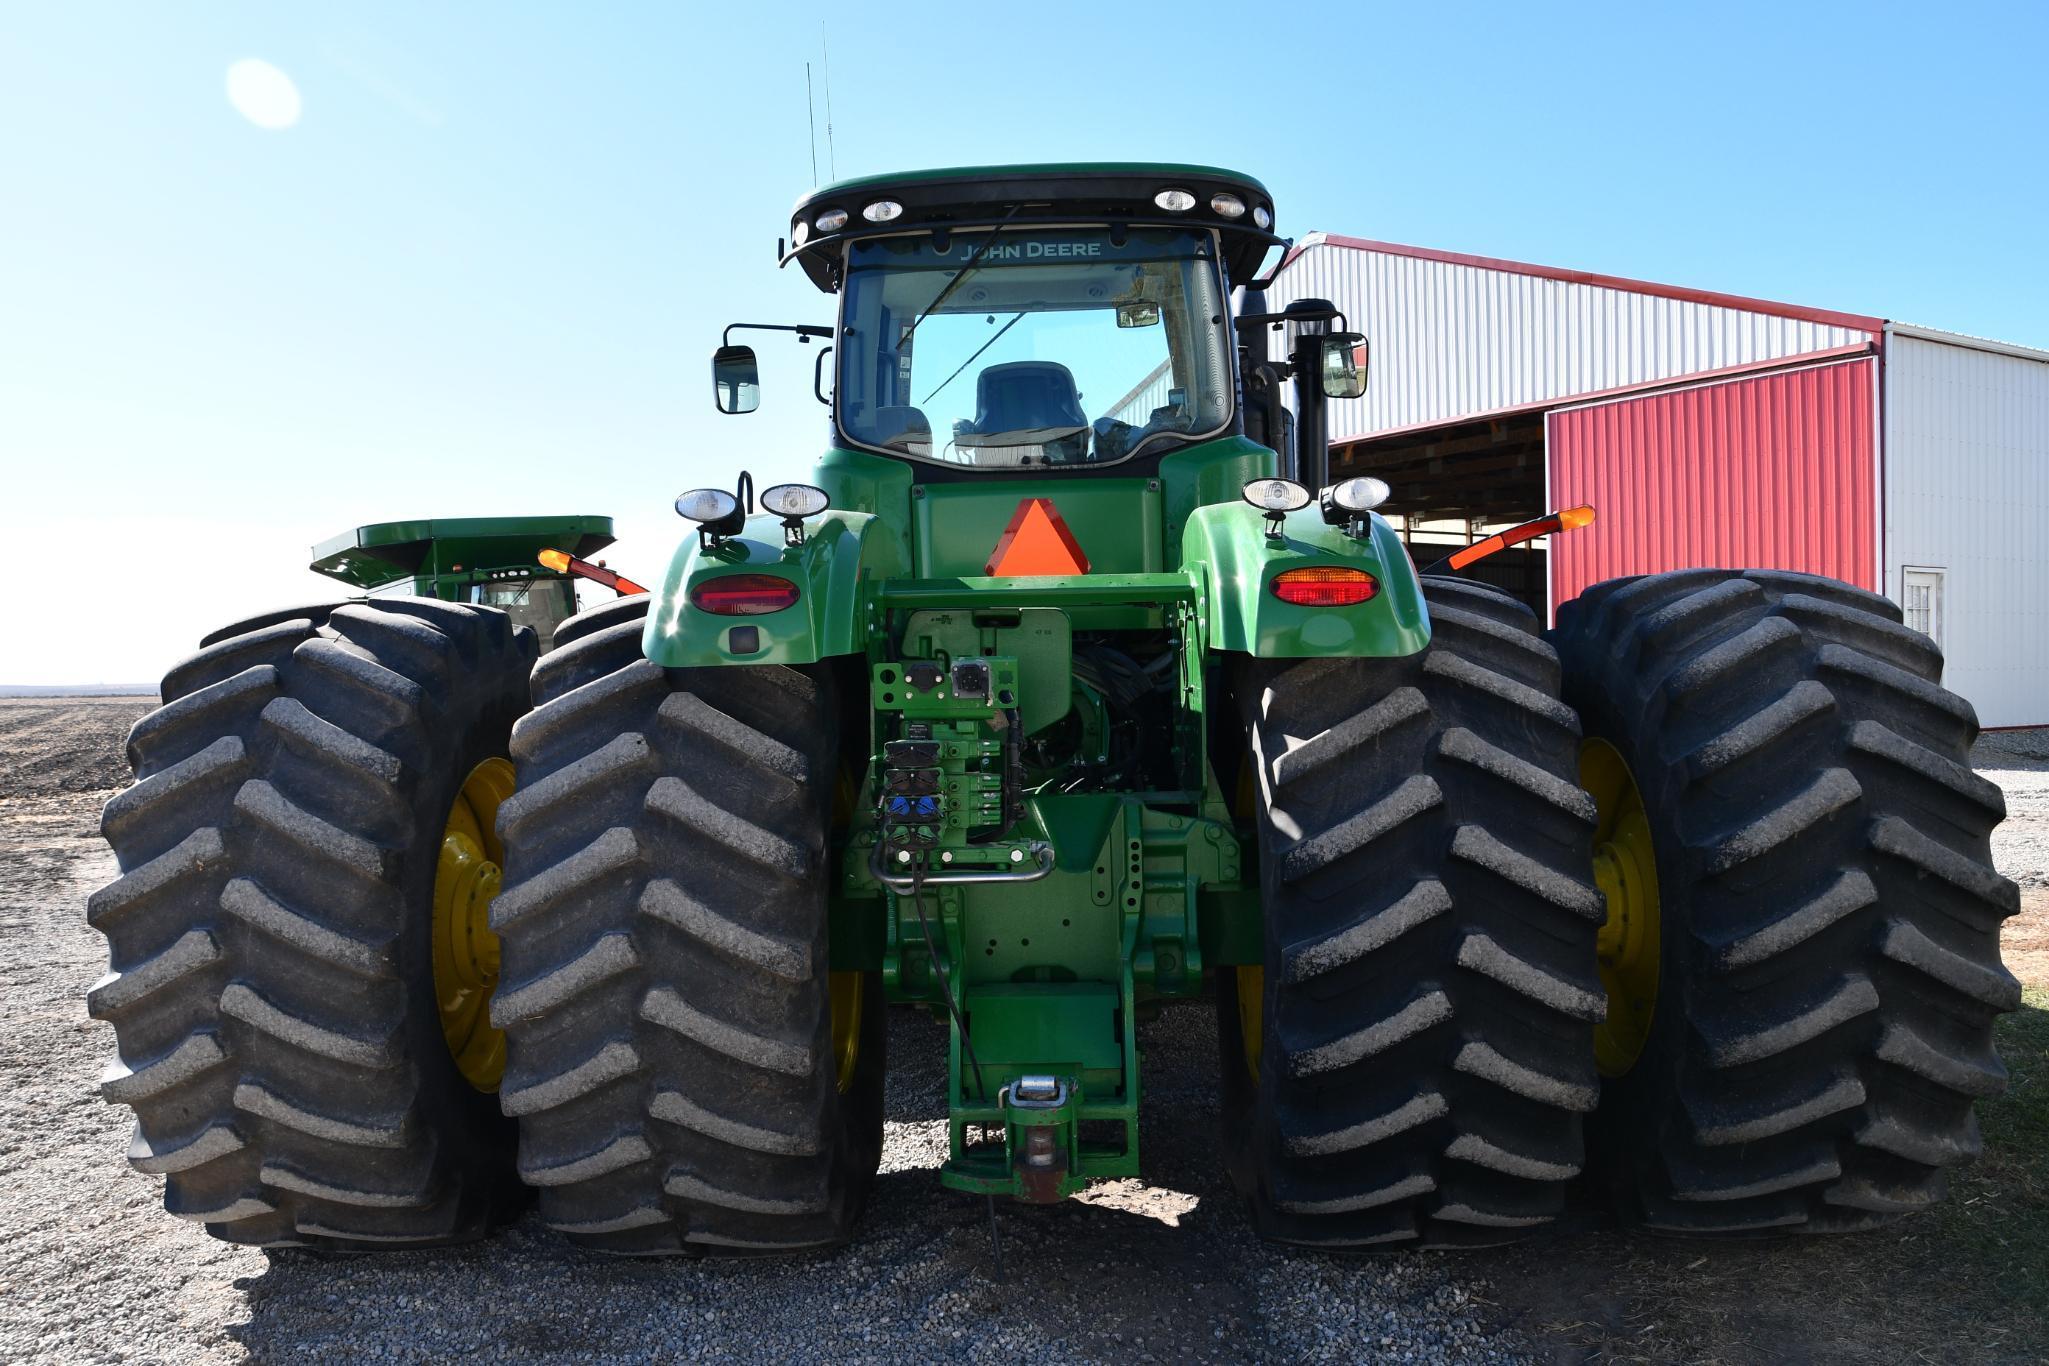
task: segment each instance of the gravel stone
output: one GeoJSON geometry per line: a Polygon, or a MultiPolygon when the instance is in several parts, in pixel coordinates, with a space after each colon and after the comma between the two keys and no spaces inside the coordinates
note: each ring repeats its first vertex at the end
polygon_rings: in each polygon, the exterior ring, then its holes
{"type": "Polygon", "coordinates": [[[1996,783],[2005,795],[2008,819],[1993,832],[1992,844],[1995,867],[2024,888],[2049,887],[2049,729],[1987,733],[1979,738],[1971,757],[1978,774],[1996,783]]]}

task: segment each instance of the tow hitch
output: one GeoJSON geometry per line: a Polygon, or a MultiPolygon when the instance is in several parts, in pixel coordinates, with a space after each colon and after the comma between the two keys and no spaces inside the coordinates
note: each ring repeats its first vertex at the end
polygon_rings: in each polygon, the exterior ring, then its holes
{"type": "Polygon", "coordinates": [[[1085,1186],[1085,1180],[1072,1175],[1077,1167],[1074,1148],[1076,1123],[1075,1089],[1066,1078],[1029,1074],[1004,1087],[998,1095],[1006,1126],[1006,1149],[1017,1198],[1039,1204],[1054,1203],[1085,1186]]]}

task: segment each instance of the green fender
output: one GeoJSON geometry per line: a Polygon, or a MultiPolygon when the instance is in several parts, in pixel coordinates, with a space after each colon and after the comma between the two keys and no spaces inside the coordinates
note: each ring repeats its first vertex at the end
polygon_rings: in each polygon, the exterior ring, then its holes
{"type": "Polygon", "coordinates": [[[805,539],[801,545],[786,546],[781,520],[767,513],[749,518],[743,532],[706,551],[693,539],[680,546],[652,603],[643,635],[645,657],[665,667],[768,663],[798,665],[865,650],[868,642],[867,603],[875,581],[908,576],[900,534],[872,514],[830,510],[805,522],[805,539]],[[798,584],[799,601],[784,610],[747,617],[715,616],[690,605],[690,590],[710,579],[738,573],[779,575],[798,584]],[[754,628],[755,648],[741,653],[733,650],[735,628],[754,628]]]}
{"type": "Polygon", "coordinates": [[[1314,506],[1288,515],[1280,537],[1269,537],[1262,512],[1242,502],[1201,506],[1190,515],[1183,539],[1183,569],[1203,585],[1207,619],[1206,647],[1275,658],[1409,656],[1427,647],[1431,625],[1415,568],[1394,530],[1378,515],[1369,516],[1370,537],[1360,541],[1325,523],[1314,506]],[[1322,564],[1344,564],[1364,569],[1379,581],[1380,591],[1367,602],[1351,607],[1304,607],[1279,600],[1268,587],[1279,572],[1322,564]]]}

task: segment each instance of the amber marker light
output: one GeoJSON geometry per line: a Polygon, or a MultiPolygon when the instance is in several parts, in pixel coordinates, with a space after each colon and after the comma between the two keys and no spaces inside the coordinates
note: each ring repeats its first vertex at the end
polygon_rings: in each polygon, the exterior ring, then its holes
{"type": "Polygon", "coordinates": [[[1595,519],[1595,509],[1590,505],[1581,505],[1512,527],[1459,550],[1428,567],[1426,573],[1447,570],[1456,571],[1499,551],[1545,535],[1576,529],[1591,524],[1595,519]]]}
{"type": "Polygon", "coordinates": [[[543,548],[537,555],[538,562],[544,567],[559,573],[588,579],[603,586],[609,587],[623,596],[647,593],[647,588],[602,565],[588,562],[555,548],[543,548]]]}

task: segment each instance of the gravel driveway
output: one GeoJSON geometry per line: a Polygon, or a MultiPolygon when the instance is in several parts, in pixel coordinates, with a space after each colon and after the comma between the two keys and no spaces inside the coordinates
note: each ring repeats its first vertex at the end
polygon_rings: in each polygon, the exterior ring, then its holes
{"type": "MultiPolygon", "coordinates": [[[[762,1262],[617,1261],[574,1251],[530,1216],[493,1241],[455,1250],[356,1257],[234,1249],[161,1212],[161,1182],[127,1167],[128,1117],[96,1096],[95,1083],[112,1050],[111,1031],[85,1017],[83,992],[105,967],[104,943],[83,923],[82,899],[115,871],[95,828],[121,734],[143,703],[0,704],[0,1192],[0,1356],[79,1360],[399,1360],[462,1355],[555,1360],[723,1357],[752,1360],[961,1358],[1502,1361],[1526,1359],[1528,1347],[1488,1295],[1486,1257],[1411,1256],[1355,1260],[1276,1253],[1254,1240],[1216,1169],[1216,1058],[1208,1008],[1177,1008],[1143,1029],[1145,1180],[1107,1184],[1061,1207],[999,1209],[1003,1278],[995,1274],[986,1204],[942,1190],[944,1031],[926,1017],[893,1011],[886,1154],[860,1241],[837,1256],[762,1262]]],[[[2049,878],[2049,742],[2032,737],[1989,737],[1980,762],[2008,790],[2014,818],[2002,831],[1997,856],[2040,915],[2049,878]]]]}
{"type": "Polygon", "coordinates": [[[105,969],[104,942],[83,923],[82,899],[116,871],[97,829],[103,758],[142,705],[73,703],[70,725],[52,704],[0,706],[0,774],[15,773],[0,796],[0,1190],[0,1357],[213,1362],[245,1359],[406,1360],[473,1354],[493,1359],[671,1359],[718,1355],[748,1360],[1184,1359],[1501,1361],[1521,1359],[1518,1338],[1486,1329],[1483,1307],[1452,1261],[1434,1257],[1347,1261],[1280,1254],[1255,1241],[1216,1169],[1213,1023],[1207,1006],[1176,1009],[1144,1029],[1146,1181],[1114,1182],[1064,1206],[999,1208],[1004,1279],[995,1279],[987,1203],[940,1189],[936,1171],[945,1153],[943,1028],[918,1014],[893,1010],[886,1149],[861,1238],[839,1255],[761,1262],[622,1261],[577,1252],[529,1216],[497,1239],[454,1250],[358,1257],[233,1249],[161,1211],[161,1182],[125,1165],[130,1120],[94,1089],[112,1049],[111,1030],[85,1017],[84,992],[105,969]],[[86,761],[71,770],[42,752],[46,746],[86,761]]]}

